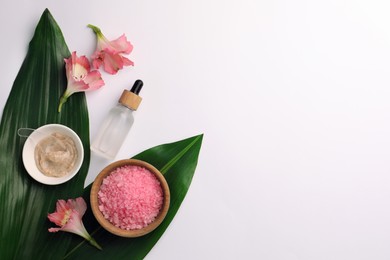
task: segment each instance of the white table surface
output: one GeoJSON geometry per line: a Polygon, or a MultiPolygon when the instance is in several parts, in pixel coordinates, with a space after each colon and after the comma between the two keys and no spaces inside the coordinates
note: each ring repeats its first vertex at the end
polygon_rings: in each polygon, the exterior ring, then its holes
{"type": "MultiPolygon", "coordinates": [[[[113,106],[124,88],[129,88],[138,77],[145,82],[141,95],[144,100],[136,114],[135,124],[116,159],[126,158],[153,146],[204,133],[204,139],[195,176],[188,194],[175,218],[161,239],[149,254],[146,259],[200,259],[329,260],[390,259],[390,15],[390,2],[385,0],[330,0],[326,1],[252,0],[228,1],[219,0],[115,1],[90,1],[15,0],[3,3],[0,13],[1,50],[0,107],[2,111],[13,82],[25,56],[34,29],[44,9],[48,8],[60,26],[70,49],[89,56],[95,49],[95,35],[85,26],[90,23],[99,26],[108,38],[113,39],[124,33],[135,47],[130,57],[135,63],[134,67],[124,69],[114,76],[103,73],[106,84],[102,89],[87,94],[92,139],[109,109],[113,106]]],[[[87,182],[91,182],[105,162],[93,156],[87,182]]]]}

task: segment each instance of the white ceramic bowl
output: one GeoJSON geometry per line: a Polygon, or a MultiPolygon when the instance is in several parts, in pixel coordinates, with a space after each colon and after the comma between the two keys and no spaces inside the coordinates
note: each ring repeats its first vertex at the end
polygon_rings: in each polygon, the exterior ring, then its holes
{"type": "Polygon", "coordinates": [[[63,125],[57,124],[49,124],[40,127],[32,132],[27,139],[24,145],[22,155],[24,165],[27,171],[32,178],[41,183],[49,185],[55,185],[63,183],[69,180],[75,176],[79,170],[82,164],[84,157],[84,152],[82,143],[78,135],[71,129],[63,125]],[[61,177],[52,177],[44,175],[38,168],[35,161],[35,148],[36,144],[44,138],[45,138],[55,132],[57,132],[69,136],[74,142],[78,153],[77,160],[73,169],[73,170],[66,175],[61,177]]]}

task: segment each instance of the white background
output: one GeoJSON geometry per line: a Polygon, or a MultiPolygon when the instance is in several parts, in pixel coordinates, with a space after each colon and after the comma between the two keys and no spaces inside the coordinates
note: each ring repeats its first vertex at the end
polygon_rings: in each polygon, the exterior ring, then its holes
{"type": "MultiPolygon", "coordinates": [[[[152,1],[148,0],[96,1],[15,0],[4,2],[0,11],[1,56],[0,99],[1,112],[24,57],[35,27],[44,9],[48,7],[62,30],[70,50],[89,56],[95,49],[95,36],[86,26],[89,22],[100,27],[108,39],[115,39],[124,32],[135,47],[130,57],[136,66],[126,68],[114,76],[103,73],[106,84],[102,89],[87,94],[92,139],[109,108],[113,106],[124,88],[129,88],[138,77],[145,82],[141,95],[144,100],[136,114],[135,124],[116,159],[126,158],[155,145],[175,141],[201,133],[205,133],[198,166],[190,190],[173,222],[146,259],[212,259],[329,260],[390,259],[390,162],[390,2],[386,0],[246,0],[234,1],[212,0],[180,0],[152,1]]],[[[93,156],[88,179],[89,184],[105,163],[93,156]]]]}

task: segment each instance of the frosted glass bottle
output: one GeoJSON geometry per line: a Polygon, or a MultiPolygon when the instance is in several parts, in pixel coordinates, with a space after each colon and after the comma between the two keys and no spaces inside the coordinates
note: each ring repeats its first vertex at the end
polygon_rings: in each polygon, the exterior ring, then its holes
{"type": "Polygon", "coordinates": [[[97,154],[112,160],[115,158],[125,139],[134,121],[133,112],[136,111],[143,98],[138,95],[144,83],[140,80],[137,80],[134,84],[130,91],[124,90],[119,100],[117,105],[110,110],[99,131],[91,146],[91,150],[97,154]]]}

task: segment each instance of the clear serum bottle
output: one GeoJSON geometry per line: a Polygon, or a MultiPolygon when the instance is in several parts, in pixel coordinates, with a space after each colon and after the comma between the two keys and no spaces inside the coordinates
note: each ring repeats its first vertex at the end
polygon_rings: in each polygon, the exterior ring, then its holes
{"type": "Polygon", "coordinates": [[[114,159],[122,145],[134,121],[133,112],[136,111],[142,100],[142,98],[138,95],[144,83],[140,80],[136,80],[130,91],[124,90],[116,106],[111,109],[107,117],[104,121],[96,137],[91,145],[91,150],[97,154],[111,160],[114,159]]]}

